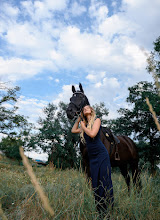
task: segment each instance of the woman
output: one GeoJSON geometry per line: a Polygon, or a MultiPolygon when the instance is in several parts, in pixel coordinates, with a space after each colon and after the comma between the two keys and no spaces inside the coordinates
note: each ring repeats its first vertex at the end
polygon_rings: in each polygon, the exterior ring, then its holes
{"type": "Polygon", "coordinates": [[[80,133],[82,143],[86,143],[89,158],[91,175],[92,183],[92,187],[93,187],[96,204],[99,212],[103,211],[107,211],[108,204],[110,204],[113,208],[113,200],[114,202],[113,193],[113,189],[111,177],[111,169],[110,160],[107,149],[105,147],[101,141],[100,138],[101,121],[98,117],[97,119],[94,109],[90,106],[88,105],[83,108],[81,115],[83,120],[82,122],[80,116],[75,123],[72,129],[72,133],[80,133]],[[79,122],[81,126],[79,128],[79,122]]]}

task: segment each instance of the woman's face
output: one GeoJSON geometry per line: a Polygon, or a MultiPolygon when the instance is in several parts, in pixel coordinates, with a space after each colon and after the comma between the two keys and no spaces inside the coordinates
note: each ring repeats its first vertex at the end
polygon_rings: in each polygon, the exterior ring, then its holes
{"type": "Polygon", "coordinates": [[[85,117],[87,114],[91,114],[91,109],[89,105],[85,106],[83,109],[83,113],[85,117]]]}

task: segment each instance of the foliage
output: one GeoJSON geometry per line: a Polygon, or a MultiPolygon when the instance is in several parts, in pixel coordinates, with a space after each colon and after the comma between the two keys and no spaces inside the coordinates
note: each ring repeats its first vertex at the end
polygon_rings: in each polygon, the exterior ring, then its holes
{"type": "Polygon", "coordinates": [[[6,157],[14,159],[17,159],[19,162],[21,159],[21,157],[19,153],[19,147],[23,145],[23,144],[22,140],[18,139],[14,137],[5,137],[7,138],[2,138],[2,141],[0,143],[0,148],[1,152],[3,152],[4,153],[6,157]]]}
{"type": "Polygon", "coordinates": [[[22,145],[27,148],[27,144],[29,139],[29,136],[32,126],[23,115],[15,114],[18,109],[16,105],[18,98],[18,93],[20,89],[19,87],[11,88],[10,88],[4,83],[0,83],[0,134],[5,136],[0,143],[0,150],[7,156],[11,158],[15,158],[19,160],[20,159],[19,152],[19,146],[22,145]]]}
{"type": "Polygon", "coordinates": [[[160,36],[155,40],[157,41],[153,42],[154,46],[154,50],[150,53],[150,55],[147,60],[148,64],[147,68],[148,72],[152,74],[156,85],[160,96],[160,80],[159,82],[160,78],[160,36]]]}
{"type": "Polygon", "coordinates": [[[160,78],[160,36],[155,40],[157,41],[153,42],[154,46],[154,50],[151,52],[148,62],[149,62],[147,68],[148,72],[152,73],[154,70],[159,78],[160,78]]]}
{"type": "Polygon", "coordinates": [[[53,162],[55,166],[60,167],[66,168],[69,167],[73,167],[77,165],[78,157],[77,153],[78,137],[71,133],[71,129],[73,124],[73,122],[69,121],[69,120],[66,115],[66,110],[67,106],[63,103],[61,101],[57,107],[56,105],[49,103],[44,109],[44,118],[40,117],[38,121],[39,124],[38,133],[36,136],[36,140],[34,144],[35,144],[40,147],[43,151],[48,153],[49,155],[49,162],[53,162]]]}
{"type": "Polygon", "coordinates": [[[160,141],[160,134],[154,122],[151,112],[150,112],[146,103],[146,97],[148,97],[152,105],[153,106],[158,118],[159,121],[160,117],[160,99],[158,95],[158,91],[155,85],[151,83],[147,82],[143,81],[145,82],[140,82],[134,86],[130,87],[129,90],[129,95],[127,99],[127,102],[131,104],[133,108],[129,109],[121,108],[118,112],[120,113],[121,117],[117,118],[118,119],[112,121],[112,129],[118,134],[131,135],[133,136],[135,140],[144,142],[148,145],[146,145],[147,150],[145,148],[144,151],[145,159],[150,162],[152,167],[152,171],[154,170],[155,166],[155,162],[159,160],[160,156],[160,147],[159,149],[160,141]],[[146,156],[145,152],[148,151],[148,153],[146,156]]]}
{"type": "Polygon", "coordinates": [[[96,116],[101,119],[101,123],[104,127],[108,122],[107,119],[106,119],[109,113],[108,109],[106,108],[104,102],[100,102],[100,104],[97,104],[93,105],[93,107],[96,113],[96,116]]]}
{"type": "Polygon", "coordinates": [[[23,121],[24,119],[15,113],[18,108],[15,106],[15,102],[16,104],[18,98],[17,93],[18,92],[20,88],[19,87],[11,88],[11,89],[5,86],[7,85],[1,83],[0,86],[0,133],[5,134],[15,134],[15,132],[13,131],[15,127],[19,127],[23,121]]]}

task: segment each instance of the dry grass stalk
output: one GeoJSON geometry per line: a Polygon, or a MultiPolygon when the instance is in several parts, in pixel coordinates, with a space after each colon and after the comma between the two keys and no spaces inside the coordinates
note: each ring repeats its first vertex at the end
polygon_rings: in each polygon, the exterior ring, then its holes
{"type": "Polygon", "coordinates": [[[2,209],[1,202],[0,205],[0,220],[2,217],[2,220],[7,220],[7,218],[4,213],[2,209]]]}
{"type": "Polygon", "coordinates": [[[156,116],[156,114],[153,109],[151,104],[150,103],[148,98],[146,98],[146,102],[149,107],[149,109],[152,114],[156,125],[159,131],[160,131],[160,125],[156,116]]]}
{"type": "Polygon", "coordinates": [[[24,166],[26,167],[28,174],[30,177],[33,184],[35,188],[35,189],[39,195],[44,207],[46,210],[47,211],[49,212],[51,216],[54,216],[54,212],[49,203],[49,201],[43,190],[40,186],[33,171],[32,167],[29,163],[27,158],[24,154],[23,149],[24,148],[20,147],[20,154],[22,158],[24,166]]]}
{"type": "Polygon", "coordinates": [[[37,192],[34,192],[31,197],[26,201],[28,202],[24,202],[26,203],[22,205],[25,206],[32,198],[35,194],[37,192]]]}

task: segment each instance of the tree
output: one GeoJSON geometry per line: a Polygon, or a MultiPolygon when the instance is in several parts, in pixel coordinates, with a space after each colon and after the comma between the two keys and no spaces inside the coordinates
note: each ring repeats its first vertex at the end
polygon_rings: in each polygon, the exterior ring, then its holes
{"type": "Polygon", "coordinates": [[[155,85],[151,83],[147,82],[139,82],[139,83],[132,87],[128,88],[129,90],[129,95],[127,99],[128,103],[132,104],[133,109],[127,109],[121,108],[118,112],[120,113],[121,117],[117,118],[118,119],[112,121],[112,128],[116,134],[132,135],[133,136],[135,140],[145,142],[148,153],[143,152],[145,155],[145,160],[149,161],[151,165],[152,174],[153,173],[155,169],[155,162],[160,160],[160,147],[159,149],[160,141],[160,134],[155,124],[151,113],[146,103],[146,97],[148,97],[152,106],[153,106],[158,118],[159,121],[160,117],[160,99],[158,95],[158,91],[155,85]]]}
{"type": "Polygon", "coordinates": [[[78,143],[78,137],[71,133],[71,128],[73,124],[73,122],[69,121],[69,120],[66,115],[66,109],[67,107],[65,103],[61,102],[60,102],[58,106],[57,106],[53,104],[49,103],[47,107],[44,108],[44,114],[45,114],[44,118],[40,117],[38,122],[39,124],[38,133],[36,136],[37,140],[36,145],[40,147],[43,151],[48,153],[49,157],[49,162],[53,162],[57,167],[67,168],[68,167],[74,167],[77,163],[77,159],[78,157],[76,148],[78,143]]]}
{"type": "Polygon", "coordinates": [[[71,130],[73,126],[74,123],[75,122],[68,119],[66,113],[67,106],[65,103],[61,102],[60,101],[58,108],[59,110],[57,114],[58,118],[59,118],[62,130],[63,138],[63,142],[65,150],[66,154],[65,152],[66,163],[68,163],[68,166],[72,167],[77,166],[79,166],[79,164],[81,157],[79,149],[79,135],[75,134],[72,133],[71,130]]]}
{"type": "Polygon", "coordinates": [[[152,74],[155,82],[155,84],[157,87],[159,94],[160,96],[160,81],[159,83],[160,77],[160,36],[155,40],[157,41],[153,42],[154,46],[154,50],[152,51],[151,51],[150,55],[147,60],[148,64],[147,68],[148,72],[152,74]]]}
{"type": "Polygon", "coordinates": [[[109,113],[108,109],[106,108],[104,102],[100,102],[100,104],[97,104],[93,105],[93,107],[96,113],[96,116],[101,119],[101,124],[104,126],[106,126],[108,123],[107,117],[109,113]]]}
{"type": "Polygon", "coordinates": [[[4,83],[0,83],[0,134],[6,137],[7,138],[3,138],[0,144],[0,149],[5,155],[11,157],[9,158],[14,158],[15,156],[16,160],[19,156],[19,151],[17,154],[17,150],[21,142],[21,146],[26,147],[27,149],[27,144],[29,140],[29,135],[32,128],[32,124],[27,122],[27,118],[22,115],[16,114],[16,112],[18,108],[16,105],[18,98],[18,93],[20,89],[19,87],[10,88],[4,83]]]}
{"type": "Polygon", "coordinates": [[[18,108],[16,105],[17,99],[18,101],[18,96],[17,94],[20,89],[19,87],[9,88],[7,87],[5,83],[0,83],[0,133],[3,134],[7,135],[14,136],[17,134],[17,130],[15,129],[21,128],[21,129],[28,125],[27,119],[23,116],[18,114],[16,114],[16,112],[18,108]]]}
{"type": "Polygon", "coordinates": [[[3,137],[0,143],[0,149],[5,155],[5,156],[9,158],[18,160],[19,162],[21,161],[21,157],[19,151],[19,147],[22,146],[23,146],[23,142],[22,140],[15,137],[11,137],[7,136],[9,137],[3,137]]]}

